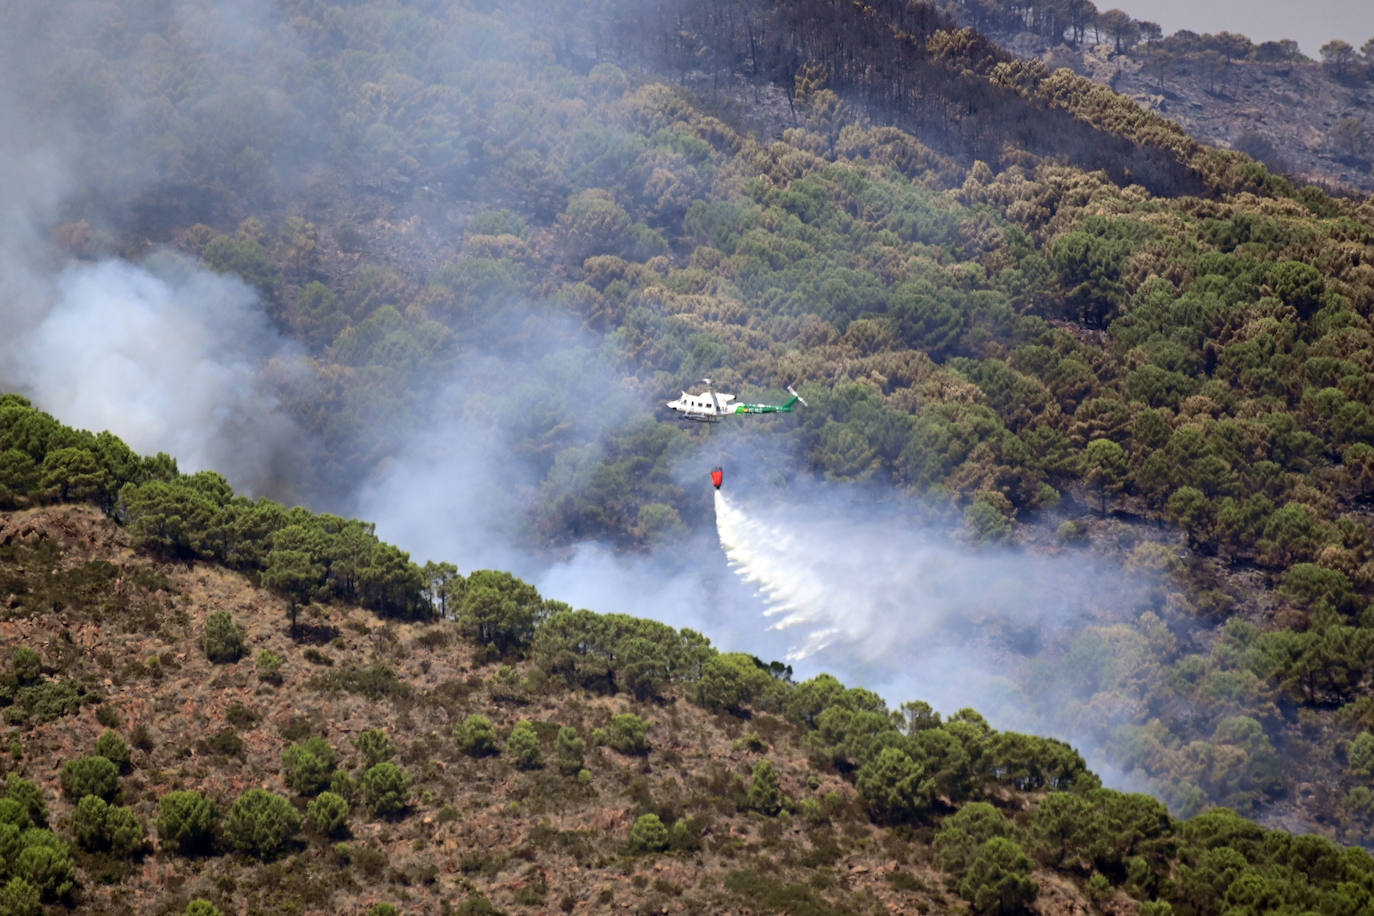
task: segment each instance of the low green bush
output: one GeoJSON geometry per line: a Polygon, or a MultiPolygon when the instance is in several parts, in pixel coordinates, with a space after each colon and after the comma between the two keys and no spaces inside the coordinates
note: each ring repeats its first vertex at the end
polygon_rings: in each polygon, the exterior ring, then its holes
{"type": "Polygon", "coordinates": [[[67,846],[51,831],[32,827],[20,836],[20,849],[9,869],[12,875],[23,879],[38,889],[40,895],[44,900],[55,901],[66,896],[75,885],[74,864],[67,846]]]}
{"type": "Polygon", "coordinates": [[[543,766],[543,755],[539,737],[532,724],[526,720],[521,720],[512,730],[508,738],[506,750],[516,767],[523,770],[533,770],[543,766]]]}
{"type": "Polygon", "coordinates": [[[60,782],[65,796],[75,802],[88,795],[96,796],[106,801],[112,800],[119,790],[119,771],[117,766],[105,756],[88,756],[69,761],[63,766],[60,776],[60,782]]]}
{"type": "Polygon", "coordinates": [[[20,685],[27,685],[35,683],[39,680],[42,674],[42,660],[38,653],[25,646],[18,646],[12,652],[12,666],[14,674],[20,685]]]}
{"type": "Polygon", "coordinates": [[[629,833],[629,850],[635,853],[650,853],[663,851],[669,847],[669,833],[659,816],[649,812],[636,819],[629,833]]]}
{"type": "Polygon", "coordinates": [[[559,729],[555,742],[554,756],[556,765],[561,772],[568,776],[576,775],[583,767],[584,763],[585,743],[574,728],[565,726],[559,729]]]}
{"type": "Polygon", "coordinates": [[[470,716],[454,729],[454,736],[463,752],[474,757],[490,756],[498,753],[496,732],[490,720],[485,716],[475,714],[470,716]]]}
{"type": "Polygon", "coordinates": [[[196,791],[171,791],[159,799],[159,812],[155,826],[163,847],[188,855],[206,852],[212,846],[215,827],[219,819],[217,807],[211,799],[196,791]]]}
{"type": "Polygon", "coordinates": [[[105,758],[114,763],[121,773],[128,772],[130,764],[130,754],[129,747],[118,733],[110,729],[102,733],[95,744],[95,754],[105,758]]]}
{"type": "Polygon", "coordinates": [[[638,715],[630,713],[613,716],[607,735],[607,743],[614,749],[624,754],[633,755],[641,755],[647,753],[649,746],[647,738],[648,723],[638,715]]]}
{"type": "Polygon", "coordinates": [[[20,876],[13,876],[0,890],[0,912],[17,916],[41,916],[43,910],[41,893],[38,887],[20,876]]]}
{"type": "Polygon", "coordinates": [[[238,661],[244,653],[244,632],[240,626],[235,623],[227,611],[219,610],[210,614],[204,626],[201,643],[208,660],[217,663],[232,663],[238,661]]]}
{"type": "Polygon", "coordinates": [[[221,833],[226,843],[233,848],[264,860],[274,858],[288,848],[301,826],[301,818],[286,798],[261,788],[253,788],[244,792],[227,810],[221,826],[221,833]]]}
{"type": "Polygon", "coordinates": [[[5,710],[6,720],[14,725],[31,726],[53,721],[77,712],[86,698],[86,692],[81,686],[70,680],[37,683],[19,687],[15,693],[12,706],[5,710]]]}
{"type": "Polygon", "coordinates": [[[353,743],[363,757],[365,766],[370,767],[387,760],[394,754],[394,748],[388,737],[381,729],[366,729],[355,737],[353,743]]]}
{"type": "Polygon", "coordinates": [[[308,827],[322,836],[331,837],[341,833],[346,825],[349,812],[349,805],[345,798],[333,792],[324,791],[308,803],[305,818],[308,827]]]}
{"type": "Polygon", "coordinates": [[[258,654],[255,665],[257,676],[264,682],[280,686],[284,679],[284,672],[285,658],[269,649],[263,649],[258,654]]]}
{"type": "Polygon", "coordinates": [[[112,806],[94,795],[87,795],[81,799],[73,811],[71,822],[72,833],[78,844],[89,851],[108,851],[119,857],[127,857],[140,854],[146,847],[146,831],[142,822],[130,808],[123,806],[112,806]]]}
{"type": "Polygon", "coordinates": [[[365,771],[359,781],[359,785],[364,804],[377,816],[387,817],[399,814],[409,806],[410,776],[399,767],[389,761],[383,761],[365,771]]]}
{"type": "Polygon", "coordinates": [[[36,783],[22,778],[16,773],[10,773],[7,777],[5,798],[18,804],[23,810],[33,825],[43,827],[47,825],[48,812],[46,802],[42,791],[36,783]]]}
{"type": "Polygon", "coordinates": [[[309,796],[317,795],[328,787],[336,764],[336,756],[333,748],[324,738],[314,737],[288,747],[282,754],[283,777],[287,786],[300,795],[309,796]]]}

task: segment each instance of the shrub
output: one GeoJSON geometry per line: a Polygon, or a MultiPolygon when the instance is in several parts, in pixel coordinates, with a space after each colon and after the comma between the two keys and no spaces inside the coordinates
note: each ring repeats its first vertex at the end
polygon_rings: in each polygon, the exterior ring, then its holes
{"type": "Polygon", "coordinates": [[[310,828],[322,836],[332,836],[341,832],[346,824],[349,812],[348,802],[342,796],[330,791],[323,791],[307,805],[305,819],[310,828]]]}
{"type": "Polygon", "coordinates": [[[1087,523],[1077,520],[1066,520],[1059,525],[1056,530],[1056,536],[1060,542],[1067,544],[1078,544],[1086,539],[1088,531],[1087,523]]]}
{"type": "Polygon", "coordinates": [[[898,747],[886,747],[862,765],[856,775],[855,785],[874,817],[880,821],[892,824],[905,822],[922,815],[929,806],[931,791],[930,779],[923,779],[923,769],[898,747]]]}
{"type": "Polygon", "coordinates": [[[1030,877],[1030,861],[1017,843],[1004,837],[994,837],[981,845],[975,854],[967,872],[959,883],[959,894],[970,903],[973,913],[1010,913],[1022,911],[1037,895],[1038,887],[1030,877]]]}
{"type": "Polygon", "coordinates": [[[56,682],[44,682],[21,687],[16,691],[13,705],[5,711],[6,719],[12,723],[34,725],[55,720],[79,711],[85,693],[83,689],[69,679],[56,682]]]}
{"type": "Polygon", "coordinates": [[[37,682],[41,676],[42,670],[42,660],[38,653],[25,646],[19,646],[12,651],[12,664],[14,675],[21,685],[28,685],[37,682]]]}
{"type": "Polygon", "coordinates": [[[742,750],[757,753],[767,750],[768,745],[758,733],[756,730],[751,729],[747,734],[733,742],[732,747],[737,750],[742,750]]]}
{"type": "Polygon", "coordinates": [[[387,760],[368,769],[363,775],[360,781],[360,787],[364,803],[378,816],[390,816],[401,813],[409,804],[410,777],[399,767],[387,760]]]}
{"type": "Polygon", "coordinates": [[[778,814],[785,805],[775,766],[767,759],[758,761],[754,768],[747,795],[749,809],[771,816],[778,814]]]}
{"type": "Polygon", "coordinates": [[[352,779],[345,770],[335,770],[331,777],[328,791],[329,791],[351,801],[357,797],[357,786],[356,781],[352,779]]]}
{"type": "Polygon", "coordinates": [[[365,766],[370,767],[387,760],[394,754],[394,747],[384,732],[378,729],[367,729],[357,735],[354,739],[354,745],[363,757],[365,766]]]}
{"type": "Polygon", "coordinates": [[[163,846],[187,855],[207,851],[211,845],[218,815],[215,803],[197,791],[171,791],[159,800],[159,813],[156,823],[156,829],[163,846]]]}
{"type": "Polygon", "coordinates": [[[48,830],[32,829],[24,833],[22,840],[24,845],[11,868],[12,874],[24,879],[36,887],[43,898],[55,900],[66,895],[74,885],[74,865],[67,846],[48,830]]]}
{"type": "Polygon", "coordinates": [[[119,771],[115,764],[104,756],[88,756],[68,761],[63,767],[60,777],[60,781],[64,794],[73,801],[79,801],[83,796],[92,795],[108,801],[113,799],[119,788],[118,783],[119,771]]]}
{"type": "Polygon", "coordinates": [[[1092,845],[1102,830],[1102,806],[1099,800],[1092,800],[1079,793],[1052,792],[1045,796],[1037,807],[1028,824],[1025,833],[1029,848],[1042,864],[1059,869],[1071,869],[1090,865],[1092,861],[1092,845]]]}
{"type": "Polygon", "coordinates": [[[258,787],[246,791],[231,805],[225,815],[221,830],[223,838],[233,848],[265,860],[273,858],[288,847],[301,825],[301,818],[286,798],[258,787]]]}
{"type": "Polygon", "coordinates": [[[336,763],[334,750],[323,738],[313,737],[303,742],[291,745],[282,753],[283,776],[287,786],[301,795],[315,796],[327,788],[336,763]]]}
{"type": "Polygon", "coordinates": [[[181,916],[224,916],[223,912],[207,900],[202,898],[191,901],[183,912],[181,916]]]}
{"type": "Polygon", "coordinates": [[[698,852],[701,848],[702,826],[694,817],[687,817],[675,822],[669,832],[668,837],[669,849],[680,852],[698,852]]]}
{"type": "Polygon", "coordinates": [[[1374,776],[1374,734],[1363,730],[1349,744],[1347,750],[1347,757],[1350,771],[1359,776],[1365,777],[1374,776]]]}
{"type": "Polygon", "coordinates": [[[389,903],[377,903],[370,907],[367,912],[367,916],[399,916],[399,912],[395,906],[389,903]]]}
{"type": "Polygon", "coordinates": [[[16,801],[8,798],[0,799],[0,824],[10,825],[21,831],[34,825],[23,805],[16,801]]]}
{"type": "Polygon", "coordinates": [[[147,835],[145,825],[132,809],[126,806],[111,806],[107,811],[105,825],[105,836],[108,847],[115,856],[127,857],[141,854],[147,848],[147,835]]]}
{"type": "Polygon", "coordinates": [[[209,738],[197,743],[207,752],[225,756],[236,757],[242,756],[246,745],[234,728],[226,726],[215,733],[209,738]]]}
{"type": "Polygon", "coordinates": [[[750,656],[740,653],[728,653],[708,658],[702,666],[700,678],[696,686],[697,701],[706,708],[740,714],[745,707],[763,698],[774,686],[774,678],[750,656]]]}
{"type": "Polygon", "coordinates": [[[585,743],[574,728],[566,726],[559,729],[555,742],[555,759],[558,769],[566,775],[575,775],[583,768],[584,760],[585,743]]]}
{"type": "Polygon", "coordinates": [[[629,836],[629,847],[631,852],[638,853],[660,852],[668,847],[669,840],[668,831],[657,814],[648,813],[638,817],[631,829],[629,836]]]}
{"type": "Polygon", "coordinates": [[[230,663],[238,661],[244,653],[244,632],[232,619],[227,611],[219,610],[210,614],[206,621],[202,635],[202,647],[210,661],[217,663],[230,663]]]}
{"type": "Polygon", "coordinates": [[[461,725],[455,727],[454,734],[461,749],[470,756],[478,757],[492,755],[498,753],[496,733],[489,719],[483,715],[470,715],[461,725]]]}
{"type": "Polygon", "coordinates": [[[282,656],[268,649],[264,649],[259,652],[256,661],[256,673],[260,680],[279,686],[284,680],[283,671],[285,661],[282,656]]]}
{"type": "Polygon", "coordinates": [[[1089,879],[1087,886],[1088,897],[1099,910],[1103,909],[1106,903],[1114,895],[1114,889],[1108,879],[1099,872],[1094,872],[1089,879]]]}
{"type": "Polygon", "coordinates": [[[140,722],[136,724],[131,732],[130,740],[133,746],[146,752],[151,751],[155,746],[154,736],[152,732],[145,723],[140,722]]]}
{"type": "Polygon", "coordinates": [[[968,802],[953,815],[944,820],[934,840],[936,866],[949,874],[961,875],[966,872],[981,845],[993,837],[1011,837],[1012,825],[998,809],[986,802],[968,802]]]}
{"type": "Polygon", "coordinates": [[[95,715],[97,722],[107,728],[114,729],[119,729],[122,725],[121,718],[116,710],[111,706],[107,704],[102,704],[96,708],[95,715]]]}
{"type": "Polygon", "coordinates": [[[641,755],[647,753],[648,749],[647,735],[648,723],[636,714],[626,713],[613,716],[607,736],[608,744],[614,749],[624,754],[641,755]]]}
{"type": "Polygon", "coordinates": [[[36,783],[22,778],[13,772],[7,776],[7,787],[6,798],[20,805],[26,813],[32,824],[42,827],[47,825],[47,806],[41,790],[36,783]]]}
{"type": "Polygon", "coordinates": [[[109,805],[102,799],[93,795],[87,795],[80,800],[74,810],[71,819],[72,834],[78,845],[88,850],[104,849],[105,839],[105,820],[109,805]]]}
{"type": "Polygon", "coordinates": [[[515,766],[523,770],[537,769],[543,766],[543,756],[539,737],[529,720],[521,720],[513,729],[507,741],[507,751],[513,758],[515,766]]]}
{"type": "MultiPolygon", "coordinates": [[[[12,823],[0,822],[0,860],[6,863],[13,862],[22,846],[21,837],[24,829],[12,823]]],[[[4,869],[0,869],[0,874],[4,873],[4,869]]]]}
{"type": "Polygon", "coordinates": [[[397,676],[394,670],[379,662],[375,662],[362,670],[351,665],[331,676],[321,676],[311,682],[331,691],[338,690],[363,696],[375,700],[387,698],[397,699],[409,696],[412,690],[411,686],[397,676]]]}
{"type": "Polygon", "coordinates": [[[146,846],[146,832],[142,823],[130,808],[123,806],[112,806],[96,796],[88,795],[81,799],[72,814],[71,827],[75,840],[84,848],[91,851],[108,850],[118,856],[125,857],[140,854],[146,846]]]}
{"type": "Polygon", "coordinates": [[[0,890],[0,913],[10,914],[10,916],[41,916],[43,910],[40,891],[34,884],[18,876],[13,876],[0,890]]]}
{"type": "Polygon", "coordinates": [[[483,895],[479,892],[472,892],[457,909],[458,916],[498,916],[501,912],[483,895]]]}
{"type": "Polygon", "coordinates": [[[118,733],[112,730],[105,730],[98,739],[95,746],[95,752],[97,756],[103,757],[113,763],[121,773],[128,771],[130,763],[130,752],[127,745],[118,733]]]}

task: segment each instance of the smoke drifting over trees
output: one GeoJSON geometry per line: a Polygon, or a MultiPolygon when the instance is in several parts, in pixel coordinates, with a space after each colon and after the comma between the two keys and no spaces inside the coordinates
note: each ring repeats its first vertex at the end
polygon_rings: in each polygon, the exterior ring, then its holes
{"type": "MultiPolygon", "coordinates": [[[[0,41],[0,243],[0,291],[8,324],[0,350],[0,386],[26,394],[73,425],[114,431],[141,452],[169,452],[187,470],[215,469],[257,494],[286,495],[305,477],[309,437],[286,415],[273,390],[308,373],[298,348],[275,330],[255,292],[237,277],[215,274],[182,255],[141,245],[138,259],[69,260],[72,254],[112,255],[116,236],[135,216],[119,209],[176,181],[168,150],[157,148],[147,128],[157,116],[148,97],[90,51],[111,38],[108,29],[171,28],[163,19],[184,15],[203,47],[222,51],[237,32],[233,17],[213,16],[211,28],[188,7],[172,13],[152,4],[120,11],[98,4],[73,4],[60,9],[24,4],[7,11],[7,27],[0,41]]],[[[158,43],[150,39],[143,53],[156,58],[158,43]]]]}
{"type": "MultiPolygon", "coordinates": [[[[1346,729],[1370,727],[1362,610],[1374,592],[1366,502],[1369,490],[1369,208],[1293,184],[1238,154],[1206,148],[1172,124],[1069,72],[1013,59],[928,8],[901,3],[614,4],[331,5],[98,4],[19,10],[0,47],[1,189],[0,277],[13,332],[0,350],[0,379],[71,422],[111,428],[139,448],[225,471],[238,486],[377,520],[379,533],[417,555],[460,565],[510,567],[552,597],[701,627],[723,646],[780,655],[809,645],[818,666],[903,656],[931,606],[946,655],[922,656],[931,691],[968,679],[967,640],[986,649],[994,686],[1064,732],[1109,748],[1122,765],[1187,785],[1192,809],[1209,799],[1256,805],[1275,795],[1274,746],[1322,747],[1333,773],[1344,766],[1337,743],[1303,724],[1307,712],[1346,729]],[[812,570],[808,598],[852,585],[821,608],[788,601],[796,628],[769,632],[761,604],[722,567],[703,470],[742,462],[805,512],[835,512],[789,479],[799,473],[947,510],[949,525],[893,527],[873,546],[855,519],[812,538],[849,546],[812,570]],[[804,382],[811,409],[721,435],[659,422],[652,408],[703,374],[742,394],[804,382]],[[1059,560],[954,548],[955,539],[1057,550],[1081,542],[1152,573],[1144,598],[1108,610],[1064,585],[1059,560]],[[971,595],[943,578],[925,606],[903,594],[930,592],[930,564],[996,591],[971,595]],[[886,556],[876,569],[915,569],[891,579],[848,559],[848,551],[886,556]],[[1095,621],[1059,644],[1060,618],[1095,621]],[[1217,747],[1240,776],[1202,764],[1217,747]],[[1056,697],[1092,698],[1052,718],[1056,697]],[[1064,664],[1034,668],[1049,647],[1064,664]]],[[[809,519],[764,519],[777,530],[806,529],[809,519]]],[[[412,582],[404,557],[387,554],[388,568],[412,582]]],[[[1086,581],[1117,581],[1110,563],[1086,581]]]]}
{"type": "Polygon", "coordinates": [[[266,376],[305,373],[298,350],[271,329],[253,292],[236,278],[215,275],[177,255],[166,254],[139,265],[113,260],[66,266],[52,279],[50,308],[33,327],[14,327],[0,351],[0,370],[12,388],[23,391],[71,424],[96,430],[113,429],[140,453],[168,452],[185,471],[216,470],[251,492],[270,496],[279,482],[299,475],[308,451],[300,430],[285,416],[266,376]]]}

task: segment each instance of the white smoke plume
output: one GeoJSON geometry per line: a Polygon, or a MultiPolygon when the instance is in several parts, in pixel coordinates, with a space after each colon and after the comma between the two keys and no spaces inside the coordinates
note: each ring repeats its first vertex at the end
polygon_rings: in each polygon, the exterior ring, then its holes
{"type": "Polygon", "coordinates": [[[149,4],[112,4],[80,0],[62,4],[7,4],[0,41],[0,328],[0,390],[20,392],[67,425],[115,433],[139,453],[171,453],[183,471],[214,469],[253,495],[285,496],[304,475],[301,436],[274,399],[268,378],[303,371],[291,345],[273,329],[255,293],[236,278],[214,274],[179,256],[160,251],[138,259],[72,260],[70,238],[84,235],[80,250],[110,254],[111,226],[130,226],[140,195],[174,179],[158,173],[162,157],[147,131],[139,93],[100,67],[102,42],[117,40],[128,23],[184,14],[197,25],[180,33],[198,42],[240,47],[247,21],[264,21],[269,5],[260,0],[196,14],[149,4]],[[54,243],[68,224],[68,248],[54,243]]]}
{"type": "Polygon", "coordinates": [[[774,628],[797,633],[788,658],[804,659],[833,646],[871,661],[890,655],[897,644],[917,644],[938,636],[954,625],[993,629],[1039,627],[1052,620],[1060,626],[1089,613],[1088,596],[1077,587],[1066,565],[1055,571],[1053,560],[1005,551],[972,551],[913,521],[848,517],[832,509],[820,512],[803,504],[745,511],[718,489],[714,498],[721,549],[741,577],[758,588],[774,628]]]}
{"type": "MultiPolygon", "coordinates": [[[[542,314],[525,345],[502,353],[470,328],[462,369],[431,389],[422,428],[396,431],[390,457],[352,494],[335,494],[335,504],[377,524],[378,534],[417,558],[454,561],[464,573],[483,567],[510,569],[551,597],[604,612],[623,612],[699,629],[721,649],[794,660],[800,679],[828,670],[846,683],[878,690],[891,704],[922,698],[947,711],[972,704],[999,725],[1074,736],[1030,715],[1017,676],[1044,643],[1100,612],[1085,595],[1092,583],[1120,581],[1111,571],[1083,567],[1086,560],[966,552],[920,525],[853,508],[843,488],[794,488],[768,513],[733,496],[719,504],[720,531],[693,531],[644,556],[592,541],[550,554],[533,549],[527,507],[551,494],[532,434],[553,431],[547,453],[564,450],[557,431],[565,426],[590,467],[600,438],[661,396],[629,391],[598,340],[580,340],[542,314]],[[727,558],[751,580],[735,577],[727,558]]],[[[276,497],[275,483],[312,470],[305,443],[272,394],[276,373],[304,371],[247,286],[173,256],[69,264],[48,240],[62,219],[89,218],[94,229],[129,225],[125,214],[100,213],[93,203],[65,210],[71,201],[134,200],[140,187],[157,187],[157,154],[138,143],[139,113],[114,81],[93,81],[107,125],[90,125],[77,98],[63,109],[31,91],[44,84],[55,49],[100,41],[108,3],[18,4],[0,43],[0,301],[6,323],[0,345],[0,387],[20,391],[68,424],[115,432],[141,453],[168,451],[185,470],[216,468],[241,490],[276,497]]],[[[282,175],[321,154],[317,143],[273,143],[262,123],[293,137],[269,68],[256,68],[257,84],[232,79],[195,117],[222,129],[221,147],[260,149],[282,175]]],[[[278,10],[265,0],[173,8],[192,53],[202,43],[250,54],[278,10]]],[[[751,461],[761,477],[786,475],[801,462],[783,445],[788,419],[750,421],[751,461]]],[[[705,503],[711,462],[684,454],[683,476],[697,479],[705,503]]],[[[574,490],[581,482],[575,468],[553,484],[574,490]]]]}
{"type": "Polygon", "coordinates": [[[585,334],[565,317],[512,304],[502,309],[495,323],[470,332],[487,346],[466,354],[447,379],[435,382],[422,427],[399,431],[390,457],[359,485],[349,511],[376,523],[379,536],[412,552],[418,558],[454,561],[466,572],[481,568],[497,568],[530,575],[533,551],[528,512],[543,490],[549,456],[576,443],[596,443],[639,409],[608,362],[597,352],[602,342],[585,334]]]}
{"type": "Polygon", "coordinates": [[[920,698],[946,713],[972,706],[997,727],[1050,735],[1074,742],[1094,770],[1118,787],[1141,788],[1117,773],[1097,743],[1076,721],[1077,709],[1089,696],[1049,696],[1044,680],[1036,677],[1045,658],[1062,658],[1083,628],[1135,619],[1146,585],[1079,552],[1046,555],[1005,549],[973,549],[954,542],[949,533],[914,518],[844,508],[861,500],[839,486],[750,501],[718,490],[714,503],[721,551],[746,588],[754,593],[758,624],[786,640],[786,654],[803,676],[823,669],[852,685],[872,688],[893,705],[920,698]]]}
{"type": "Polygon", "coordinates": [[[71,264],[32,284],[45,303],[28,324],[16,324],[0,349],[0,381],[29,395],[37,404],[70,426],[114,432],[139,453],[170,453],[184,472],[211,469],[223,473],[234,485],[262,494],[283,477],[281,465],[301,451],[298,431],[282,410],[264,378],[265,368],[300,372],[297,351],[271,327],[254,292],[236,277],[213,274],[178,255],[163,253],[140,265],[121,260],[71,264]]]}

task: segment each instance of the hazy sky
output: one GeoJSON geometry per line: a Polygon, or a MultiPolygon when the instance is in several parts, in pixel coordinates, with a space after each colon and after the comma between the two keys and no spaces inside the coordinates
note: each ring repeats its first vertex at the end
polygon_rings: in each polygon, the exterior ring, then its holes
{"type": "Polygon", "coordinates": [[[1320,46],[1333,38],[1340,38],[1359,48],[1364,41],[1374,36],[1374,5],[1368,0],[1306,0],[1300,3],[1258,2],[1250,0],[1117,0],[1098,0],[1099,10],[1120,8],[1136,19],[1158,22],[1166,36],[1183,28],[1200,33],[1228,31],[1244,34],[1255,42],[1288,38],[1296,40],[1306,55],[1318,59],[1320,46]]]}

